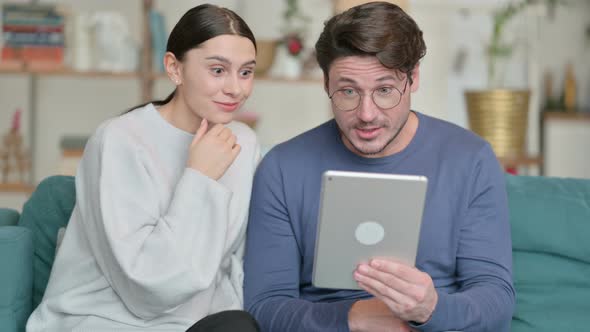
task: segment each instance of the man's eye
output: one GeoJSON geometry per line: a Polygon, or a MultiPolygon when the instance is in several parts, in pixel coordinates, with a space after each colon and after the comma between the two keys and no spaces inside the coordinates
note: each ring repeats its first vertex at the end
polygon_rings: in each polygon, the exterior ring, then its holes
{"type": "Polygon", "coordinates": [[[348,96],[355,96],[357,93],[355,89],[343,89],[341,90],[340,90],[343,95],[348,96]]]}
{"type": "Polygon", "coordinates": [[[382,87],[377,89],[377,92],[382,95],[387,95],[392,93],[393,92],[393,88],[389,87],[382,87]]]}

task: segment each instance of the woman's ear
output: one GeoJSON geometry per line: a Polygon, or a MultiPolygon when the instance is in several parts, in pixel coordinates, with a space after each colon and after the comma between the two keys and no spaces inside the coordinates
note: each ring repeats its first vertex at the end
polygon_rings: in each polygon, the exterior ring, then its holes
{"type": "Polygon", "coordinates": [[[182,84],[182,78],[180,65],[181,65],[180,61],[176,58],[174,54],[170,52],[166,52],[163,59],[164,67],[169,78],[176,86],[182,84]]]}

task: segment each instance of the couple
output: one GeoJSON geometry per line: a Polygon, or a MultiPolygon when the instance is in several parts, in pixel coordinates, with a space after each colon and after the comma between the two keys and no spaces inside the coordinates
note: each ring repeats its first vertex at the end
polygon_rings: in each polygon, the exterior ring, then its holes
{"type": "Polygon", "coordinates": [[[468,131],[409,109],[411,93],[419,89],[419,62],[426,50],[420,28],[400,7],[380,1],[351,8],[327,21],[316,45],[317,59],[323,71],[326,95],[331,101],[334,119],[273,148],[259,164],[260,151],[254,134],[247,126],[231,121],[252,90],[256,50],[255,38],[245,22],[231,10],[203,4],[188,11],[171,31],[164,60],[167,75],[177,87],[167,100],[146,104],[101,125],[89,141],[76,177],[77,202],[55,262],[44,299],[28,321],[27,331],[412,331],[508,331],[515,297],[511,274],[511,245],[505,187],[501,169],[488,143],[468,131]],[[353,275],[364,291],[316,289],[311,283],[321,173],[328,169],[425,175],[429,181],[416,267],[378,258],[358,267],[353,275]]]}

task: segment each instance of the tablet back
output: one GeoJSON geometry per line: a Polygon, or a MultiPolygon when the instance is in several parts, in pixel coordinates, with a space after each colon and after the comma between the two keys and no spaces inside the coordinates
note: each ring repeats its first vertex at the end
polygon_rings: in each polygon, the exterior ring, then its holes
{"type": "Polygon", "coordinates": [[[353,277],[353,272],[359,263],[365,262],[374,257],[393,257],[414,266],[416,257],[421,223],[427,185],[426,177],[420,176],[334,171],[328,171],[323,174],[321,197],[312,281],[315,287],[345,289],[360,289],[353,277]]]}

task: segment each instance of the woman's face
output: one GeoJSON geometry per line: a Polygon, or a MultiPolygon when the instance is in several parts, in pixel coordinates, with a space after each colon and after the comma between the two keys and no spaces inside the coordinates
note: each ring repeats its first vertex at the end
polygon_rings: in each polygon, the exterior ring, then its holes
{"type": "Polygon", "coordinates": [[[198,47],[187,52],[180,66],[181,83],[178,87],[181,97],[188,111],[200,118],[204,118],[213,123],[227,123],[232,121],[235,111],[239,110],[251,93],[253,85],[253,79],[256,51],[252,42],[247,38],[234,35],[221,35],[204,42],[198,47]]]}

